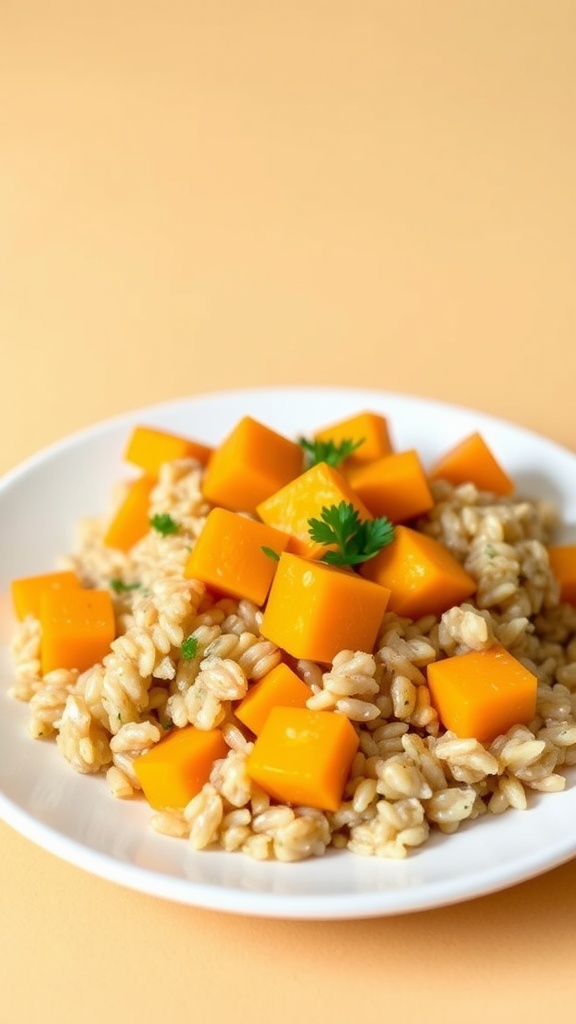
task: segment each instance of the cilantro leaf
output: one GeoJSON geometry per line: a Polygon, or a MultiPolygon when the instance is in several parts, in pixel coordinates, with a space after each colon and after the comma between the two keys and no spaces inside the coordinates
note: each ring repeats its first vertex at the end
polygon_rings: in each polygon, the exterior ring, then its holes
{"type": "Polygon", "coordinates": [[[265,555],[275,561],[279,561],[280,556],[275,550],[267,546],[262,546],[261,549],[265,555]]]}
{"type": "Polygon", "coordinates": [[[182,643],[180,652],[182,660],[190,660],[197,656],[198,650],[198,641],[196,637],[190,634],[182,643]]]}
{"type": "Polygon", "coordinates": [[[306,468],[311,468],[319,463],[324,462],[336,469],[343,462],[364,443],[364,438],[357,441],[347,437],[338,443],[331,439],[324,441],[315,439],[311,440],[301,437],[297,440],[304,452],[306,468]]]}
{"type": "Polygon", "coordinates": [[[168,513],[160,513],[153,516],[150,520],[150,525],[163,536],[166,536],[174,534],[178,532],[179,526],[168,513]]]}
{"type": "Polygon", "coordinates": [[[336,505],[321,508],[321,519],[312,518],[308,520],[309,532],[311,538],[315,543],[334,546],[323,554],[322,560],[331,565],[343,566],[361,564],[378,554],[381,549],[394,539],[394,526],[385,516],[369,520],[361,521],[357,509],[350,503],[343,501],[336,505]]]}
{"type": "Polygon", "coordinates": [[[117,594],[124,593],[138,589],[142,585],[138,582],[128,583],[119,578],[114,578],[109,580],[109,587],[117,594]]]}

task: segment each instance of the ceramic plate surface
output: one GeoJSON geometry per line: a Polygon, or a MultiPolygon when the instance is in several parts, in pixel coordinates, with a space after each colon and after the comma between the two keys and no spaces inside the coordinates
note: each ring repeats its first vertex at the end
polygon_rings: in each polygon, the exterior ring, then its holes
{"type": "Polygon", "coordinates": [[[322,858],[293,864],[255,862],[240,854],[189,851],[186,842],[157,835],[148,826],[149,812],[143,801],[122,802],[109,796],[103,777],[79,776],[62,761],[54,744],[30,740],[26,732],[27,708],[6,694],[12,677],[8,645],[14,625],[8,593],[11,578],[50,570],[73,545],[76,520],[108,511],[112,485],[128,474],[121,455],[130,429],[137,423],[160,426],[214,444],[223,438],[242,415],[248,414],[293,438],[367,408],[387,415],[396,449],[417,448],[425,465],[473,430],[480,430],[524,494],[546,496],[558,503],[565,528],[563,539],[576,540],[576,456],[539,436],[473,411],[421,399],[374,391],[309,387],[247,390],[199,396],[129,413],[71,437],[34,457],[0,482],[0,535],[3,539],[0,578],[0,815],[16,830],[51,853],[102,878],[152,895],[190,905],[257,916],[311,919],[356,918],[405,913],[445,905],[502,889],[541,873],[571,858],[576,852],[576,778],[570,775],[565,792],[533,798],[529,810],[481,818],[450,836],[439,835],[402,861],[386,861],[335,851],[322,858]]]}

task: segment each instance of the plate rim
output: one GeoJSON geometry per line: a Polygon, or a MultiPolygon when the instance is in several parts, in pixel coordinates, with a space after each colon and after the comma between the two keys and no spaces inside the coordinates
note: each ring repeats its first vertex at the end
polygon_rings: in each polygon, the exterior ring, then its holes
{"type": "MultiPolygon", "coordinates": [[[[418,912],[477,898],[533,878],[571,859],[576,854],[576,838],[557,843],[552,857],[543,850],[526,857],[520,873],[511,866],[489,871],[484,879],[476,872],[474,885],[465,877],[454,883],[450,893],[445,892],[445,882],[428,883],[424,902],[417,896],[418,890],[402,890],[403,896],[392,899],[387,889],[384,898],[375,893],[319,896],[247,892],[236,888],[233,906],[229,901],[230,889],[208,886],[146,869],[112,857],[41,823],[0,790],[0,817],[17,832],[48,852],[88,873],[139,892],[187,905],[253,916],[324,920],[329,919],[353,919],[418,912]]],[[[273,397],[284,398],[306,395],[309,400],[319,393],[333,401],[344,395],[348,400],[361,399],[365,407],[369,398],[379,405],[416,405],[421,409],[458,417],[476,416],[485,425],[519,434],[525,443],[532,441],[576,463],[576,454],[556,441],[512,421],[471,407],[415,394],[354,386],[299,384],[236,388],[200,392],[126,410],[75,430],[43,447],[0,476],[0,503],[6,491],[45,463],[90,440],[96,440],[138,421],[161,421],[163,417],[206,404],[250,401],[273,397]]],[[[425,856],[425,849],[409,856],[425,856]]],[[[288,870],[294,870],[295,865],[287,865],[288,870]]]]}

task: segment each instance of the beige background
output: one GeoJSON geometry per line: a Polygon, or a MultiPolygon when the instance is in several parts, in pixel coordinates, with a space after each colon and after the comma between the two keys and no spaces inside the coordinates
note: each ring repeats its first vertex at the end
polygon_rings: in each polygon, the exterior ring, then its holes
{"type": "MultiPolygon", "coordinates": [[[[373,0],[156,0],[0,1],[0,470],[7,469],[53,440],[115,412],[174,397],[245,385],[325,383],[373,386],[448,400],[506,417],[574,448],[576,213],[576,5],[570,0],[373,0]]],[[[139,896],[67,866],[0,825],[3,884],[0,889],[0,1014],[9,1024],[216,1020],[247,1022],[376,1019],[476,1021],[565,1016],[574,981],[576,865],[572,863],[507,892],[455,907],[393,919],[329,924],[253,920],[186,908],[139,896]]]]}

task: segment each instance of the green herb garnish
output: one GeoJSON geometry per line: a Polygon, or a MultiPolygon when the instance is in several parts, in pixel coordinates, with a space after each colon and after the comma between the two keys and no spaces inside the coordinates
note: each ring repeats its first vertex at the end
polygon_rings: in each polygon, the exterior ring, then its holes
{"type": "Polygon", "coordinates": [[[275,561],[279,561],[280,556],[275,550],[267,546],[262,546],[261,549],[265,555],[275,561]]]}
{"type": "Polygon", "coordinates": [[[178,531],[179,527],[172,517],[167,513],[155,514],[150,520],[151,527],[164,536],[175,534],[178,531]]]}
{"type": "Polygon", "coordinates": [[[341,501],[338,506],[323,507],[321,511],[321,519],[308,519],[309,533],[312,541],[325,545],[335,545],[336,549],[326,551],[322,558],[325,563],[339,566],[360,564],[374,557],[381,549],[394,539],[394,526],[385,516],[371,520],[361,521],[358,512],[352,504],[341,501]]]}
{"type": "Polygon", "coordinates": [[[119,578],[114,578],[109,580],[109,586],[115,593],[120,594],[138,589],[141,585],[139,582],[127,583],[119,578]]]}
{"type": "Polygon", "coordinates": [[[309,440],[301,436],[298,441],[304,452],[305,456],[306,468],[310,468],[322,462],[336,468],[364,443],[364,438],[357,441],[347,437],[338,443],[332,440],[323,441],[319,440],[309,440]]]}
{"type": "Polygon", "coordinates": [[[198,640],[194,635],[190,635],[182,642],[180,654],[182,659],[186,660],[190,660],[197,656],[198,648],[198,640]]]}

